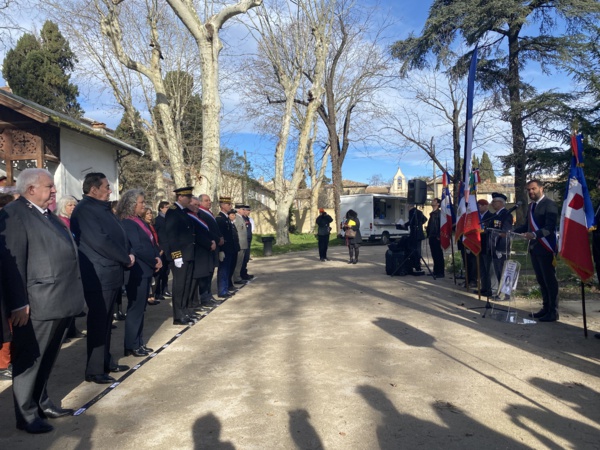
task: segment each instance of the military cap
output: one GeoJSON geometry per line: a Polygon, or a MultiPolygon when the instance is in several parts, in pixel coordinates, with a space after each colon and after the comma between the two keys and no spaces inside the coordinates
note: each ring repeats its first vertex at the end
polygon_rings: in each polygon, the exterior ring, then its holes
{"type": "Polygon", "coordinates": [[[193,187],[183,187],[181,188],[175,189],[173,192],[181,196],[192,196],[193,194],[193,187]]]}
{"type": "Polygon", "coordinates": [[[235,209],[243,209],[246,207],[243,204],[239,203],[237,204],[235,204],[235,209]]]}
{"type": "Polygon", "coordinates": [[[230,204],[232,204],[232,201],[231,197],[227,197],[221,196],[223,197],[219,197],[219,203],[230,204]]]}
{"type": "Polygon", "coordinates": [[[507,200],[507,196],[503,194],[495,192],[491,194],[493,199],[500,199],[504,201],[505,203],[507,200]]]}

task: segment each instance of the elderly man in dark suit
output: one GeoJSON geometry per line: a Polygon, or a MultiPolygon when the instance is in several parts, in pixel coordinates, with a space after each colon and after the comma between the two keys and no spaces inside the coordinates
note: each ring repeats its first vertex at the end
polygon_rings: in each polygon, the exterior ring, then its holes
{"type": "Polygon", "coordinates": [[[85,381],[108,385],[116,380],[108,373],[126,371],[130,367],[123,365],[118,365],[113,359],[110,353],[112,313],[117,298],[122,295],[121,290],[124,283],[124,270],[134,265],[135,257],[131,253],[128,239],[120,223],[112,211],[109,199],[112,192],[106,176],[101,173],[87,173],[83,183],[83,198],[76,207],[71,217],[71,229],[79,248],[80,265],[85,297],[89,310],[87,318],[87,362],[85,374],[85,381]]]}
{"type": "Polygon", "coordinates": [[[47,209],[55,198],[56,191],[51,173],[44,169],[26,169],[17,178],[17,188],[21,197],[4,208],[0,213],[0,255],[4,288],[4,302],[9,312],[13,330],[12,353],[13,375],[13,394],[17,428],[33,434],[49,432],[54,428],[44,420],[72,414],[73,410],[63,409],[55,405],[50,399],[47,392],[47,383],[66,331],[74,316],[82,311],[84,306],[82,283],[78,263],[77,248],[71,234],[60,219],[47,209]]]}
{"type": "MultiPolygon", "coordinates": [[[[505,208],[507,199],[506,195],[494,192],[492,195],[492,206],[495,211],[494,217],[489,223],[486,230],[490,233],[491,255],[493,261],[494,269],[498,281],[500,281],[504,264],[510,254],[511,245],[510,240],[509,233],[512,229],[513,225],[513,218],[511,213],[505,208]]],[[[500,300],[499,293],[496,293],[496,300],[500,300]]]]}
{"type": "MultiPolygon", "coordinates": [[[[218,256],[219,248],[225,243],[216,219],[211,210],[212,206],[212,202],[210,196],[206,194],[201,194],[199,197],[199,204],[198,217],[204,221],[208,225],[212,240],[216,241],[217,247],[212,253],[214,260],[214,267],[218,267],[219,261],[218,256]]],[[[208,306],[216,306],[219,302],[214,297],[211,290],[212,280],[214,276],[214,268],[210,274],[210,278],[206,292],[200,291],[201,299],[201,304],[208,306]]]]}
{"type": "Polygon", "coordinates": [[[543,301],[542,310],[530,315],[534,318],[538,318],[540,322],[554,322],[559,319],[558,308],[558,285],[554,263],[556,247],[556,225],[558,217],[558,209],[556,203],[545,196],[542,183],[538,180],[530,180],[526,186],[529,197],[532,201],[529,205],[526,223],[515,229],[516,233],[522,233],[529,241],[529,250],[537,281],[541,289],[543,301]]]}
{"type": "Polygon", "coordinates": [[[232,208],[232,201],[230,197],[220,197],[219,201],[220,211],[216,218],[220,230],[224,240],[223,244],[219,249],[219,261],[217,278],[218,290],[218,297],[224,299],[231,297],[237,289],[230,289],[230,279],[235,267],[236,256],[240,246],[236,244],[234,238],[234,226],[229,218],[229,213],[232,208]]]}

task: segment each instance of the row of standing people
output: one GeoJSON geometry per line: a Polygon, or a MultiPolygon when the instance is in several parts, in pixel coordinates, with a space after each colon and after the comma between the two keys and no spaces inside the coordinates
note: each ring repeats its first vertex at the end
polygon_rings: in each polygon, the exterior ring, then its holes
{"type": "MultiPolygon", "coordinates": [[[[114,215],[109,202],[111,191],[107,178],[101,173],[88,173],[83,183],[83,198],[63,221],[48,208],[55,202],[56,190],[52,175],[44,169],[27,169],[18,176],[16,188],[22,196],[0,211],[0,301],[2,313],[1,330],[4,343],[11,339],[13,392],[17,428],[36,434],[48,432],[54,428],[45,420],[73,414],[73,410],[60,408],[51,401],[47,392],[47,382],[68,327],[87,304],[87,354],[85,381],[102,384],[115,382],[110,373],[128,370],[128,366],[118,364],[110,352],[113,308],[125,284],[128,301],[123,355],[144,356],[153,351],[144,344],[143,322],[152,276],[163,269],[164,254],[175,270],[183,266],[182,261],[160,246],[158,233],[142,219],[147,210],[142,190],[129,190],[120,198],[114,215]]],[[[212,238],[207,245],[208,227],[199,217],[199,211],[183,208],[186,220],[193,224],[200,223],[207,227],[192,233],[191,253],[195,258],[185,266],[192,267],[192,275],[203,282],[204,290],[214,267],[209,260],[217,260],[217,244],[212,238]],[[198,248],[206,250],[204,261],[198,248]]],[[[165,242],[169,249],[178,236],[166,214],[164,218],[165,242]]],[[[226,239],[218,239],[222,247],[226,239]]]]}

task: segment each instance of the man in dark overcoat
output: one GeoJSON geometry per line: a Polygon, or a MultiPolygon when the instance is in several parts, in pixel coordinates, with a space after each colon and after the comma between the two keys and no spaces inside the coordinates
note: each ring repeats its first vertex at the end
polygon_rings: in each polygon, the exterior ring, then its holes
{"type": "Polygon", "coordinates": [[[55,199],[56,191],[52,175],[46,169],[25,169],[17,178],[17,189],[22,196],[0,211],[0,258],[2,262],[3,306],[9,311],[13,334],[12,344],[13,394],[17,428],[35,434],[49,432],[54,428],[44,420],[72,414],[73,410],[63,409],[55,405],[50,399],[47,392],[47,383],[66,331],[74,316],[80,313],[84,306],[83,288],[79,269],[77,248],[71,234],[64,224],[47,208],[55,199]]]}
{"type": "Polygon", "coordinates": [[[545,196],[543,185],[540,180],[530,180],[526,186],[528,194],[531,201],[528,208],[527,222],[513,230],[517,233],[523,233],[524,237],[529,240],[529,251],[536,278],[541,290],[543,301],[542,309],[530,316],[538,318],[540,322],[554,322],[559,319],[558,306],[558,294],[559,290],[555,266],[556,238],[556,226],[558,219],[558,208],[555,202],[545,196]]]}
{"type": "Polygon", "coordinates": [[[235,267],[236,256],[239,249],[234,240],[234,226],[229,218],[229,213],[232,208],[232,201],[230,197],[220,197],[219,201],[220,211],[216,218],[219,227],[224,240],[223,244],[219,249],[220,254],[219,256],[218,275],[218,298],[229,298],[233,294],[230,290],[230,278],[235,267]]]}
{"type": "Polygon", "coordinates": [[[76,206],[71,217],[71,228],[79,249],[80,266],[86,302],[89,309],[87,317],[87,361],[84,380],[101,384],[110,384],[116,380],[108,373],[129,370],[127,366],[117,364],[112,357],[110,351],[112,319],[112,312],[118,297],[122,295],[122,287],[124,283],[124,270],[134,265],[135,257],[130,251],[130,246],[125,231],[112,211],[109,199],[112,192],[107,178],[103,173],[93,172],[86,175],[83,184],[83,198],[76,206]]]}
{"type": "Polygon", "coordinates": [[[188,213],[193,220],[194,228],[195,253],[193,278],[195,281],[197,288],[192,299],[192,307],[195,308],[202,306],[217,306],[218,302],[212,302],[202,298],[200,294],[208,291],[208,286],[211,281],[211,276],[214,270],[215,264],[214,253],[216,249],[216,243],[211,234],[209,226],[199,215],[200,198],[193,196],[189,206],[190,213],[188,213]]]}
{"type": "Polygon", "coordinates": [[[155,299],[159,300],[163,300],[167,297],[171,297],[171,294],[168,290],[168,280],[170,272],[169,264],[167,259],[168,247],[167,249],[166,224],[166,213],[170,205],[169,201],[159,201],[158,208],[158,213],[155,219],[155,223],[154,225],[158,238],[162,266],[158,273],[154,294],[155,299]]]}
{"type": "Polygon", "coordinates": [[[210,274],[210,279],[206,291],[200,291],[201,299],[202,303],[208,306],[214,306],[217,302],[212,293],[211,287],[214,276],[214,268],[219,266],[219,261],[218,257],[219,249],[223,244],[224,240],[215,217],[211,211],[212,203],[210,196],[206,194],[201,194],[199,197],[199,204],[198,217],[208,225],[211,239],[215,241],[217,245],[216,249],[212,252],[213,260],[213,269],[210,274]]]}
{"type": "Polygon", "coordinates": [[[490,238],[491,248],[490,250],[496,276],[499,282],[502,274],[504,263],[510,254],[510,242],[509,231],[511,231],[513,226],[513,215],[505,208],[507,198],[504,194],[498,193],[492,193],[492,206],[495,211],[494,218],[488,223],[487,231],[491,233],[490,238]]]}
{"type": "Polygon", "coordinates": [[[195,242],[193,220],[188,214],[192,195],[192,187],[183,187],[175,190],[176,202],[167,210],[165,227],[169,252],[167,258],[171,263],[173,278],[172,298],[173,312],[173,325],[193,325],[200,317],[188,309],[196,290],[196,284],[193,279],[195,252],[195,242]]]}

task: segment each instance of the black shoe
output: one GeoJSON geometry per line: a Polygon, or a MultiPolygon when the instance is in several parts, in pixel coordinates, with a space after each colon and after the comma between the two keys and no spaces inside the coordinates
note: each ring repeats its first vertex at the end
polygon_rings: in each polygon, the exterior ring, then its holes
{"type": "Polygon", "coordinates": [[[249,281],[255,278],[255,276],[250,274],[249,274],[244,277],[241,278],[244,280],[249,281]]]}
{"type": "Polygon", "coordinates": [[[232,295],[228,293],[225,294],[219,295],[218,294],[218,298],[223,299],[227,299],[231,297],[232,297],[232,295]]]}
{"type": "Polygon", "coordinates": [[[35,418],[33,422],[27,423],[17,423],[17,429],[26,431],[27,433],[34,434],[40,434],[49,432],[53,431],[54,427],[41,418],[35,418]]]}
{"type": "Polygon", "coordinates": [[[165,299],[166,298],[162,295],[156,295],[154,296],[155,300],[160,300],[164,301],[165,299]]]}
{"type": "Polygon", "coordinates": [[[353,264],[357,264],[358,260],[356,258],[353,262],[353,264]]]}
{"type": "Polygon", "coordinates": [[[147,345],[142,345],[140,348],[149,353],[153,353],[154,351],[153,349],[146,346],[147,345]]]}
{"type": "Polygon", "coordinates": [[[85,317],[87,315],[85,311],[83,311],[78,314],[74,316],[78,318],[85,317]]]}
{"type": "Polygon", "coordinates": [[[44,409],[40,409],[40,415],[50,419],[54,419],[70,415],[72,415],[76,411],[73,409],[65,409],[58,407],[54,406],[49,408],[44,409]]]}
{"type": "Polygon", "coordinates": [[[180,325],[187,326],[191,326],[195,324],[195,321],[194,321],[187,317],[185,317],[181,319],[174,319],[173,321],[173,325],[180,325]]]}
{"type": "Polygon", "coordinates": [[[350,259],[347,264],[353,264],[353,259],[350,259]]]}
{"type": "Polygon", "coordinates": [[[530,313],[528,316],[531,318],[539,318],[544,316],[547,314],[545,310],[543,309],[542,309],[535,313],[530,313]]]}
{"type": "Polygon", "coordinates": [[[98,384],[111,384],[117,381],[116,380],[116,379],[111,376],[107,374],[101,374],[99,375],[86,375],[85,377],[85,381],[88,382],[92,382],[98,384]]]}
{"type": "Polygon", "coordinates": [[[114,320],[121,321],[125,320],[126,316],[125,314],[120,311],[115,312],[113,315],[114,320]]]}
{"type": "Polygon", "coordinates": [[[218,306],[223,302],[220,302],[212,300],[207,300],[200,305],[208,307],[214,307],[218,306]]]}
{"type": "Polygon", "coordinates": [[[229,293],[235,293],[241,289],[234,287],[236,286],[231,286],[227,288],[229,293]]]}
{"type": "Polygon", "coordinates": [[[435,278],[441,278],[441,279],[445,278],[445,274],[434,274],[435,278]]]}
{"type": "Polygon", "coordinates": [[[75,332],[71,333],[67,333],[67,338],[81,338],[86,337],[86,334],[77,329],[75,329],[75,332]]]}
{"type": "Polygon", "coordinates": [[[541,322],[554,322],[558,320],[558,314],[553,314],[549,313],[541,317],[539,317],[538,321],[541,322]]]}
{"type": "Polygon", "coordinates": [[[111,373],[116,373],[128,371],[130,368],[129,366],[125,365],[115,365],[109,369],[111,373]]]}
{"type": "Polygon", "coordinates": [[[320,262],[325,262],[326,260],[322,258],[321,257],[320,262]]]}
{"type": "Polygon", "coordinates": [[[125,357],[129,356],[142,357],[148,356],[150,354],[142,347],[141,347],[137,349],[125,349],[124,351],[124,355],[125,357]]]}
{"type": "Polygon", "coordinates": [[[237,285],[245,285],[249,282],[246,280],[237,280],[239,281],[234,281],[234,284],[237,285]]]}
{"type": "Polygon", "coordinates": [[[12,369],[9,365],[6,369],[0,369],[0,380],[12,380],[12,369]]]}
{"type": "Polygon", "coordinates": [[[162,296],[169,298],[173,297],[172,296],[172,293],[168,292],[169,291],[164,291],[162,294],[162,296]]]}

